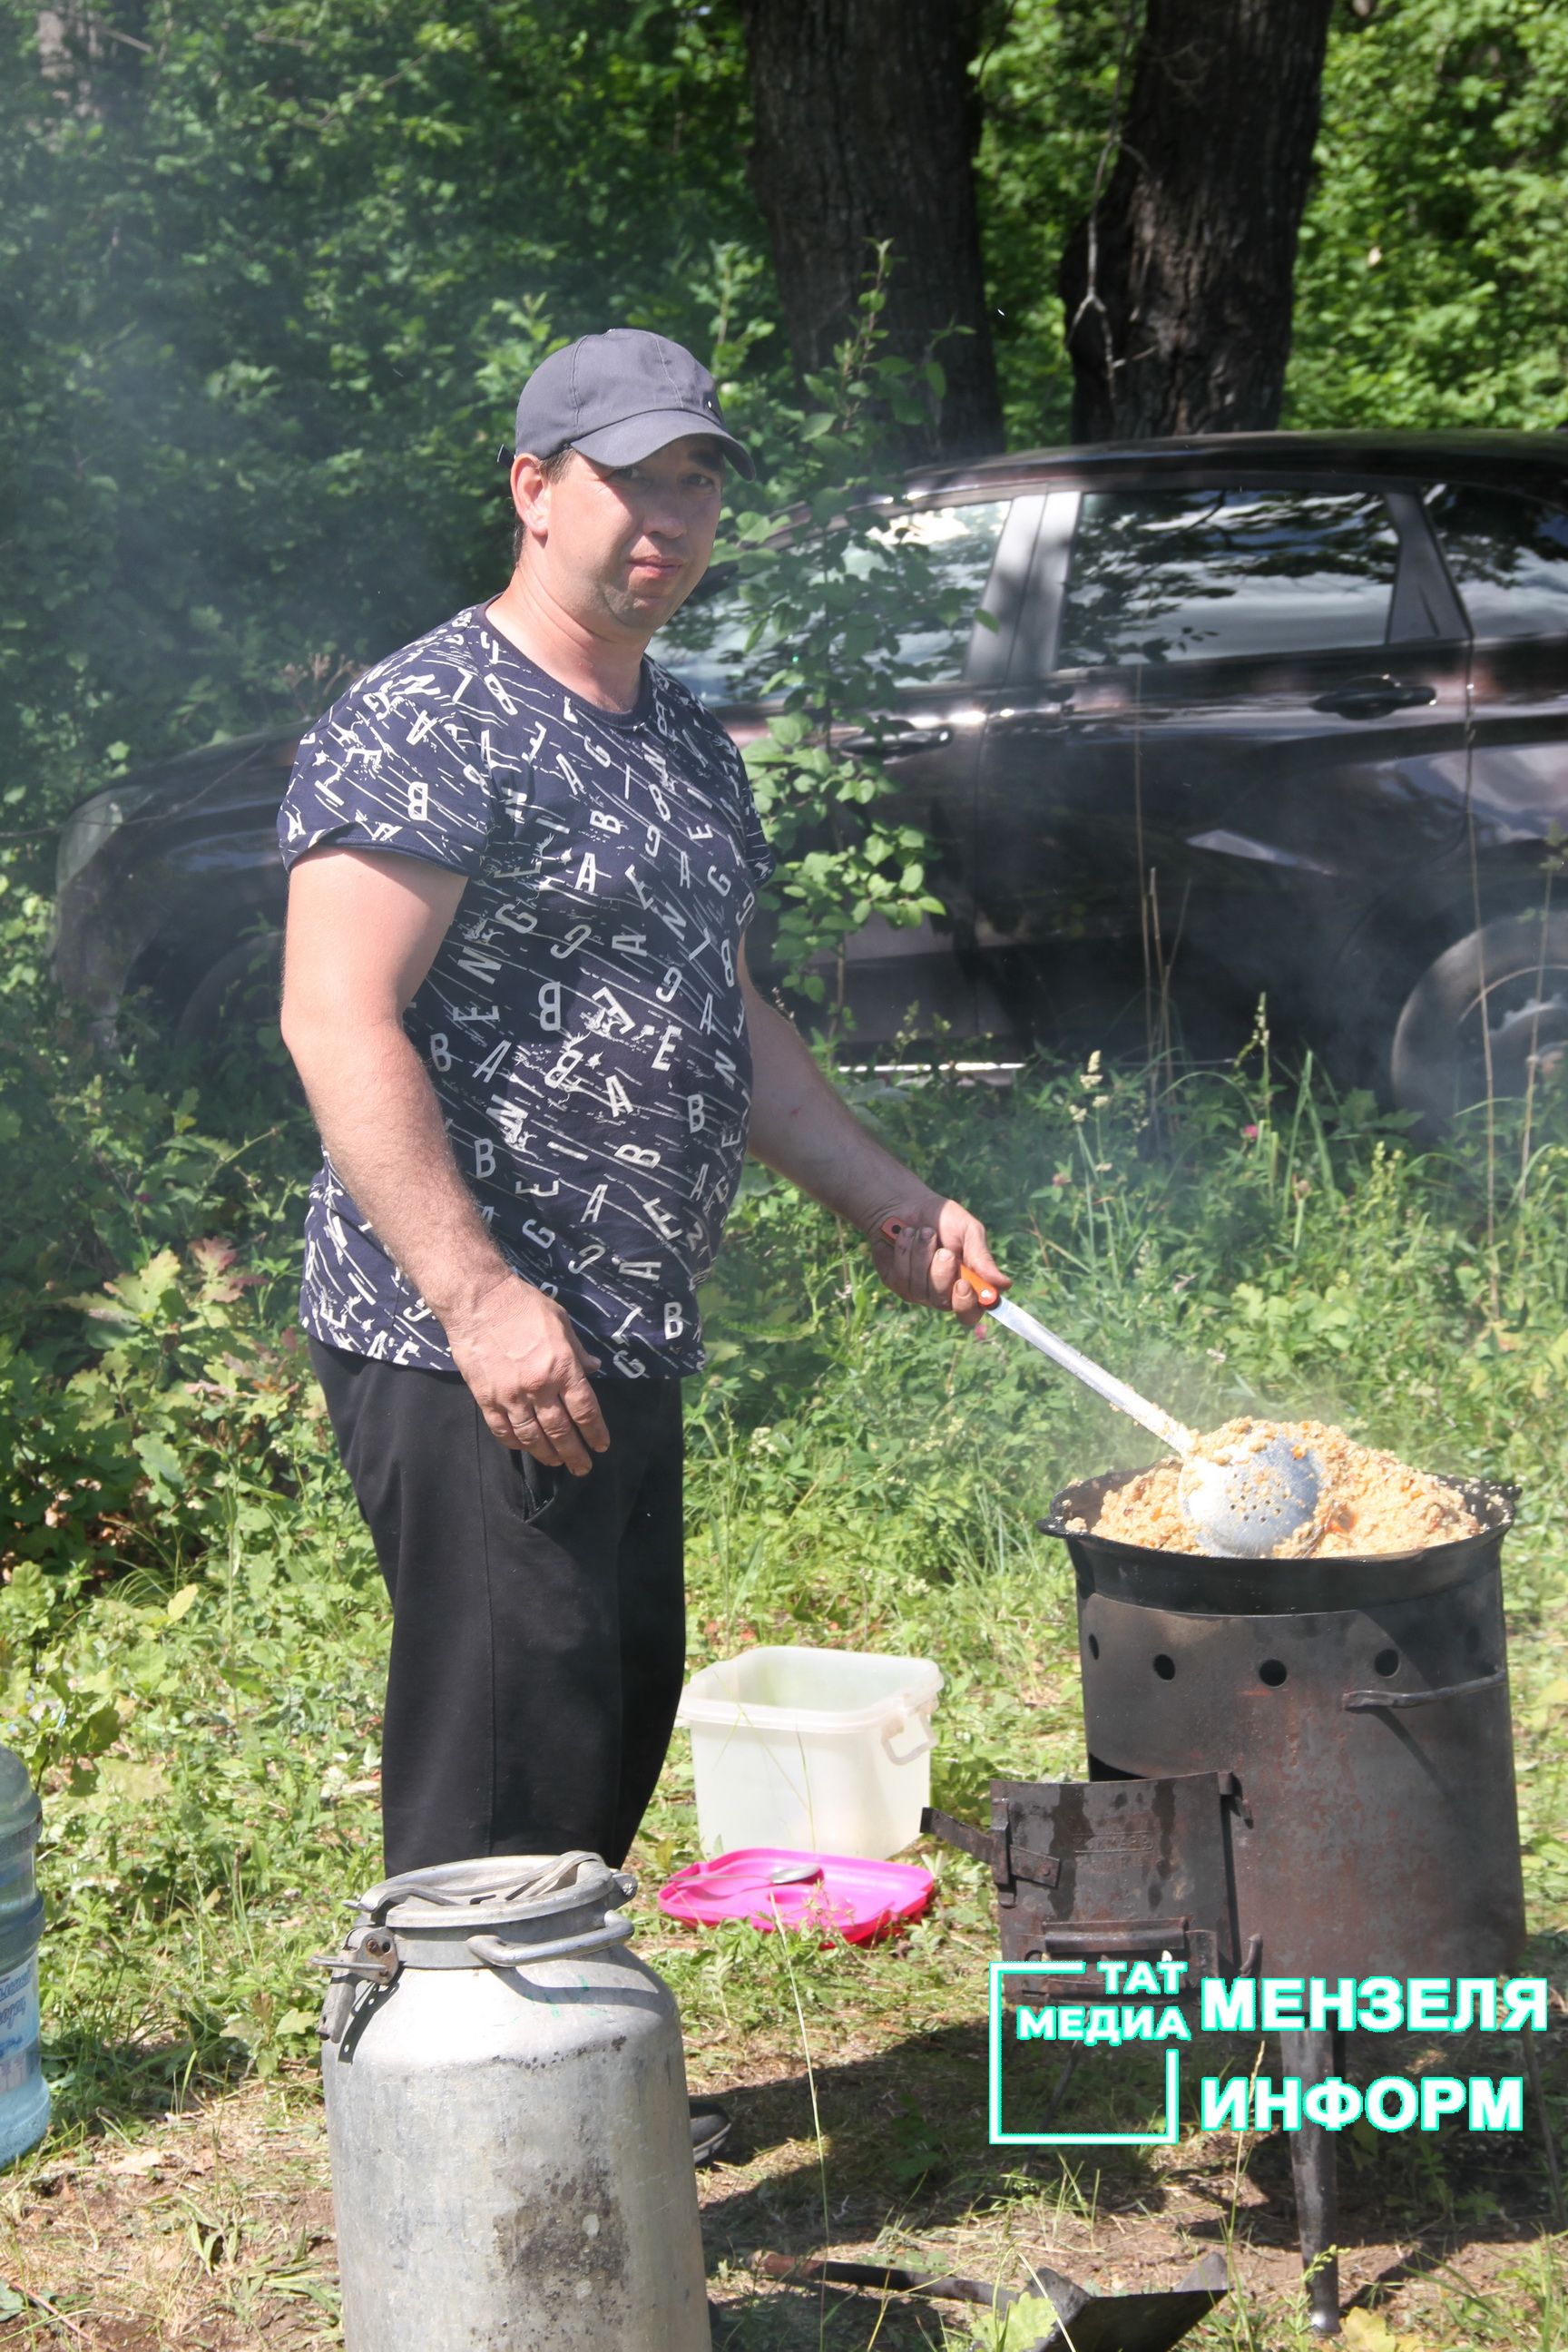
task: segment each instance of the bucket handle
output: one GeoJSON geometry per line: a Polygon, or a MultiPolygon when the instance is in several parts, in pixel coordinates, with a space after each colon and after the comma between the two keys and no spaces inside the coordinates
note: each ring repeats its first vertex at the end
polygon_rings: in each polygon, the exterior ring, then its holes
{"type": "Polygon", "coordinates": [[[610,1945],[626,1942],[635,1932],[633,1923],[621,1915],[611,1912],[600,1927],[584,1934],[539,1944],[516,1943],[489,1935],[476,1935],[466,1939],[468,1950],[480,1964],[500,1971],[518,1970],[534,1962],[584,1954],[610,1945]]]}
{"type": "Polygon", "coordinates": [[[895,1719],[884,1725],[880,1735],[882,1747],[889,1760],[897,1766],[907,1764],[933,1748],[936,1743],[931,1725],[932,1707],[912,1708],[906,1706],[895,1719]],[[923,1736],[917,1738],[914,1745],[900,1753],[893,1746],[894,1738],[909,1727],[912,1717],[923,1736]]]}

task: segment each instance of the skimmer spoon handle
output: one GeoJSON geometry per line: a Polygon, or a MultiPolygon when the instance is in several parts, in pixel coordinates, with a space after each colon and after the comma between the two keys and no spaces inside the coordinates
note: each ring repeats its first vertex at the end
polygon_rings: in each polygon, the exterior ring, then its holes
{"type": "MultiPolygon", "coordinates": [[[[999,1292],[994,1283],[961,1262],[961,1272],[984,1309],[1117,1409],[1144,1427],[1184,1457],[1192,1453],[1197,1433],[1081,1353],[999,1292]]],[[[882,1228],[884,1238],[897,1242],[904,1229],[898,1220],[889,1220],[882,1228]]]]}
{"type": "MultiPolygon", "coordinates": [[[[1276,1433],[1259,1445],[1237,1447],[1214,1459],[1198,1452],[1198,1433],[1100,1367],[1001,1294],[994,1283],[961,1262],[961,1271],[984,1310],[1125,1415],[1151,1432],[1184,1460],[1178,1502],[1184,1514],[1218,1556],[1263,1558],[1310,1521],[1317,1509],[1322,1466],[1315,1454],[1276,1433]]],[[[897,1242],[904,1229],[895,1219],[881,1227],[885,1238],[897,1242]]]]}

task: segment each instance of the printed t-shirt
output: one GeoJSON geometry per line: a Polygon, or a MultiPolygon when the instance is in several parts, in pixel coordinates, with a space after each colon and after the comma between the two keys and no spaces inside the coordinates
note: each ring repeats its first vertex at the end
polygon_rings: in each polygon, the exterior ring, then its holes
{"type": "MultiPolygon", "coordinates": [[[[606,1376],[686,1375],[704,1362],[695,1288],[711,1264],[742,1171],[752,1070],[737,968],[738,944],[773,866],[736,746],[686,688],[647,661],[636,709],[623,716],[584,702],[510,646],[475,605],[404,648],[358,679],[301,740],[278,826],[286,864],[327,843],[414,856],[468,877],[458,913],[404,1021],[434,1087],[456,1159],[505,1258],[528,1281],[558,1299],[606,1376]]],[[[305,1328],[332,1346],[418,1368],[451,1368],[445,1335],[349,1195],[327,1157],[310,1194],[300,1313],[305,1328]]]]}

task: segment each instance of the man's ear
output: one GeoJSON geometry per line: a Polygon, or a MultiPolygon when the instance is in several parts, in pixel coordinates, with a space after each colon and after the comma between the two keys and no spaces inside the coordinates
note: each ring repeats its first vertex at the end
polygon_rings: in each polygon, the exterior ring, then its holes
{"type": "Polygon", "coordinates": [[[548,531],[551,481],[537,457],[521,451],[514,458],[510,473],[510,486],[514,510],[526,535],[542,542],[548,531]]]}

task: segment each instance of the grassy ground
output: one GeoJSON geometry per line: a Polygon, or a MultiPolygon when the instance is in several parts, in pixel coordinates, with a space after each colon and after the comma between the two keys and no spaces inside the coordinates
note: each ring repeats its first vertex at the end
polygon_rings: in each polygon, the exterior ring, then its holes
{"type": "MultiPolygon", "coordinates": [[[[56,2126],[0,2187],[0,2345],[76,2343],[115,2352],[336,2341],[331,2210],[313,2070],[318,1984],[306,1956],[330,1939],[342,1898],[379,1874],[374,1777],[384,1602],[289,1325],[303,1133],[289,1111],[243,1152],[256,1103],[143,1101],[132,1173],[119,1173],[128,1118],[77,1095],[57,1115],[98,1173],[94,1232],[16,1329],[8,1375],[43,1511],[14,1511],[0,1625],[8,1727],[46,1785],[46,2045],[56,2126]]],[[[1358,1099],[1271,1074],[1261,1041],[1238,1067],[1162,1081],[1091,1068],[1030,1073],[1006,1096],[943,1082],[869,1091],[865,1107],[901,1151],[990,1215],[1022,1296],[1149,1391],[1200,1423],[1261,1402],[1320,1412],[1429,1467],[1517,1479],[1524,1498],[1504,1557],[1533,1968],[1554,1986],[1547,2062],[1553,2126],[1568,2116],[1568,1820],[1563,1407],[1568,1378],[1567,1150],[1542,1128],[1472,1140],[1435,1157],[1358,1099]]],[[[1034,1524],[1064,1479],[1139,1457],[1137,1436],[1003,1340],[983,1348],[888,1299],[834,1223],[763,1181],[748,1191],[710,1296],[711,1374],[689,1391],[692,1665],[767,1639],[918,1652],[943,1668],[935,1801],[975,1816],[991,1777],[1082,1773],[1074,1613],[1065,1559],[1034,1524]]],[[[717,2345],[756,2349],[969,2344],[981,2315],[769,2282],[755,2254],[870,2250],[1016,2284],[1031,2256],[1105,2287],[1171,2283],[1207,2246],[1231,2252],[1235,2291],[1188,2340],[1207,2352],[1305,2344],[1285,2140],[1187,2133],[1176,2148],[1056,2155],[987,2145],[984,2011],[995,1919],[979,1866],[942,1851],[933,1912],[902,1938],[868,1950],[673,1927],[642,1899],[638,1945],[680,1998],[693,2083],[733,2095],[738,2153],[702,2183],[717,2345]]],[[[1554,2231],[1534,2116],[1522,2138],[1346,2135],[1341,2162],[1344,2287],[1361,2347],[1568,2347],[1568,2237],[1554,2231]]],[[[635,1860],[649,1889],[697,1850],[689,1757],[679,1738],[635,1860]]],[[[1123,2055],[1096,2055],[1074,2097],[1154,2113],[1158,2078],[1123,2055]]],[[[1381,2046],[1351,2072],[1405,2072],[1424,2053],[1381,2046]]],[[[1451,2071],[1508,2073],[1496,2042],[1451,2071]]]]}

